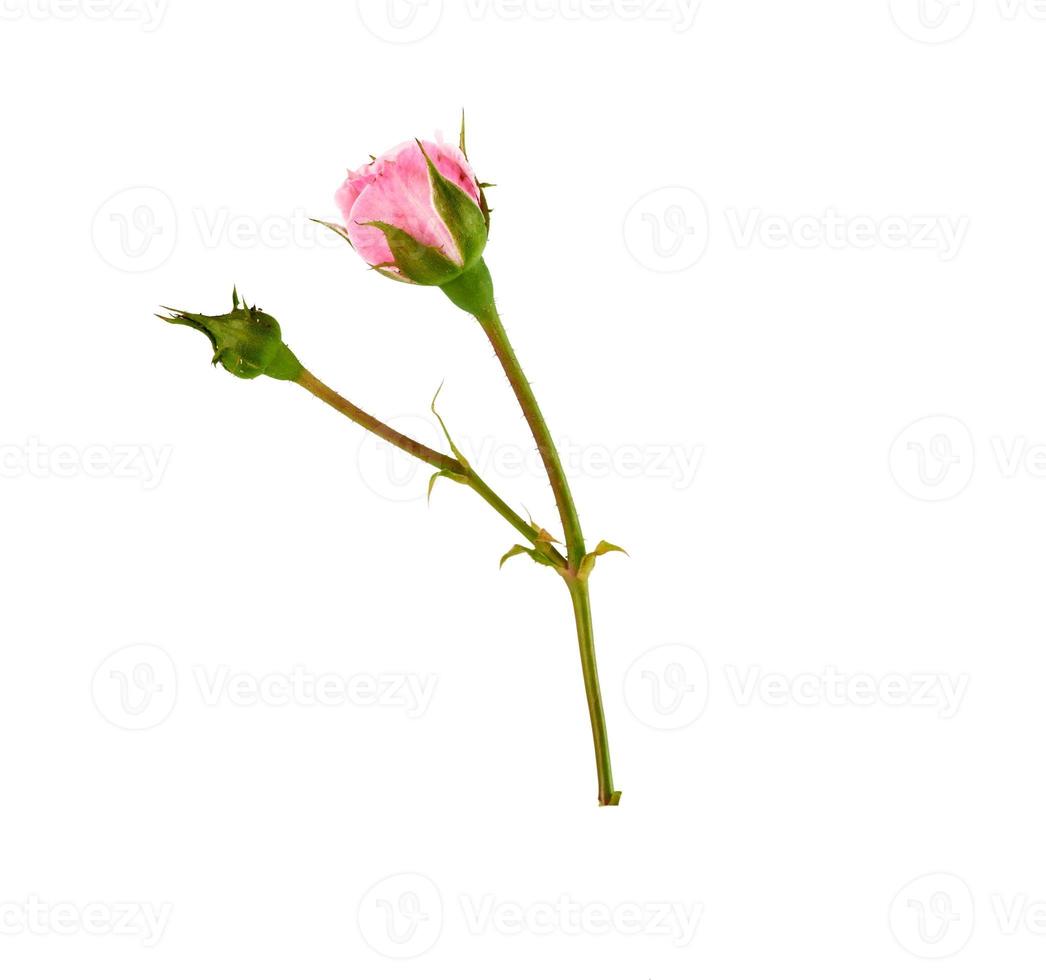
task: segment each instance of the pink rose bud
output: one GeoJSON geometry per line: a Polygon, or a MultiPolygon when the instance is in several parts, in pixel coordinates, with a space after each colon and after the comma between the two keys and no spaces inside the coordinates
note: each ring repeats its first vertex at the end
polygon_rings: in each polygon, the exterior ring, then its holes
{"type": "Polygon", "coordinates": [[[481,188],[463,151],[449,144],[418,141],[401,145],[350,174],[334,198],[345,220],[345,235],[360,255],[376,270],[399,281],[425,285],[443,285],[454,280],[480,259],[487,240],[487,212],[481,188]]]}

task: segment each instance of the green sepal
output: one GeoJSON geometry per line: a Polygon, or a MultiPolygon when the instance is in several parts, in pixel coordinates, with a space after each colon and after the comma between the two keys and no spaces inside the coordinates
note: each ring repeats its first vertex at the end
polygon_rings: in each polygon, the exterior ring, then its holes
{"type": "Polygon", "coordinates": [[[467,269],[481,256],[486,245],[488,225],[483,210],[472,198],[455,183],[442,175],[431,159],[419,139],[417,143],[427,164],[434,205],[456,244],[462,257],[462,269],[467,269]]]}
{"type": "Polygon", "coordinates": [[[619,552],[628,555],[628,553],[625,549],[603,540],[596,547],[592,552],[584,556],[580,564],[577,578],[583,581],[587,580],[595,566],[597,558],[611,552],[619,552]]]}
{"type": "Polygon", "coordinates": [[[309,220],[322,226],[332,231],[348,243],[351,247],[355,248],[350,239],[347,230],[344,226],[334,223],[325,221],[320,219],[310,218],[309,220]]]}
{"type": "MultiPolygon", "coordinates": [[[[419,242],[408,233],[385,222],[375,220],[364,224],[377,228],[384,233],[396,267],[407,279],[416,284],[438,286],[451,281],[461,274],[463,268],[450,260],[442,251],[419,242]]],[[[394,274],[385,271],[383,267],[375,266],[375,270],[395,278],[394,274]]]]}
{"type": "MultiPolygon", "coordinates": [[[[479,205],[484,218],[484,222],[489,235],[491,210],[489,207],[486,199],[485,190],[496,185],[489,183],[478,182],[480,198],[479,205]]],[[[468,156],[466,145],[466,136],[465,113],[463,108],[462,112],[459,144],[459,148],[467,162],[468,156]]]]}

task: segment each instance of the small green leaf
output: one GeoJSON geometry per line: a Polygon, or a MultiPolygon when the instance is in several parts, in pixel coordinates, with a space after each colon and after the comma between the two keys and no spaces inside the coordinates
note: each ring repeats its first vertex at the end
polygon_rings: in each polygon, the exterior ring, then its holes
{"type": "Polygon", "coordinates": [[[533,555],[531,551],[525,547],[517,544],[513,546],[510,550],[503,555],[499,563],[499,568],[503,567],[506,562],[513,557],[523,554],[533,555]]]}
{"type": "Polygon", "coordinates": [[[558,569],[556,562],[540,548],[535,548],[530,553],[533,560],[539,564],[558,569]]]}
{"type": "Polygon", "coordinates": [[[529,549],[522,545],[517,544],[510,549],[500,560],[499,568],[503,566],[509,559],[515,556],[525,554],[531,557],[534,562],[543,565],[556,568],[556,563],[549,557],[534,549],[529,549]]]}
{"type": "Polygon", "coordinates": [[[467,485],[468,481],[464,476],[450,471],[441,469],[432,474],[428,485],[427,496],[427,500],[430,501],[434,486],[439,478],[444,478],[449,479],[455,482],[467,485]]]}
{"type": "Polygon", "coordinates": [[[456,459],[465,467],[466,471],[470,470],[470,465],[465,457],[457,448],[441,416],[436,409],[436,402],[442,390],[443,384],[442,381],[431,402],[430,409],[437,419],[444,434],[451,450],[456,459]]]}
{"type": "Polygon", "coordinates": [[[595,566],[597,558],[611,552],[620,552],[628,556],[627,550],[603,540],[596,547],[593,552],[587,554],[583,557],[578,570],[578,578],[583,581],[587,580],[595,566]]]}

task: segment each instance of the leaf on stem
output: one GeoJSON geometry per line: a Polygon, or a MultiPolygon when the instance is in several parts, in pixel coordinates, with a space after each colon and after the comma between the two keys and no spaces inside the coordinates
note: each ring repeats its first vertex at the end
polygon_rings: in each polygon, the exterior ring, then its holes
{"type": "Polygon", "coordinates": [[[602,540],[591,553],[585,555],[581,562],[577,577],[583,581],[587,579],[594,568],[598,558],[610,552],[619,552],[628,556],[628,552],[624,549],[607,541],[602,540]]]}
{"type": "Polygon", "coordinates": [[[469,480],[460,474],[447,470],[441,469],[432,474],[428,485],[427,496],[427,501],[431,502],[431,497],[433,489],[438,479],[442,477],[463,484],[467,484],[469,480]]]}
{"type": "Polygon", "coordinates": [[[503,567],[506,561],[515,556],[525,554],[531,557],[534,562],[556,568],[556,563],[536,549],[529,549],[522,545],[517,544],[510,549],[500,560],[499,567],[503,567]]]}
{"type": "MultiPolygon", "coordinates": [[[[431,402],[430,409],[438,421],[454,456],[468,472],[471,468],[467,460],[461,452],[457,448],[442,418],[436,409],[436,402],[441,392],[444,383],[442,381],[431,402]]],[[[462,480],[458,482],[468,482],[462,480]]]]}

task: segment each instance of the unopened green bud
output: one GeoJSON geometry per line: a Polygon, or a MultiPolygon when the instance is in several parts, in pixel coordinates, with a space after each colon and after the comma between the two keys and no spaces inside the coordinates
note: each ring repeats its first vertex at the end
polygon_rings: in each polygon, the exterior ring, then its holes
{"type": "Polygon", "coordinates": [[[238,378],[249,379],[264,375],[280,380],[296,380],[301,374],[303,369],[297,358],[282,340],[279,322],[256,307],[247,307],[233,288],[233,311],[219,316],[196,314],[165,307],[172,316],[156,315],[166,322],[189,326],[205,334],[210,340],[214,351],[213,364],[220,364],[238,378]]]}

